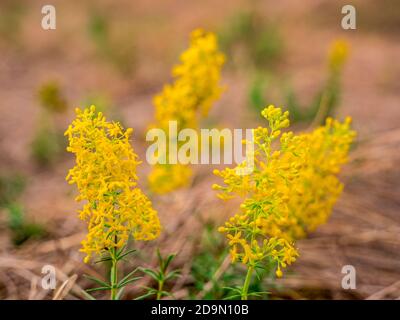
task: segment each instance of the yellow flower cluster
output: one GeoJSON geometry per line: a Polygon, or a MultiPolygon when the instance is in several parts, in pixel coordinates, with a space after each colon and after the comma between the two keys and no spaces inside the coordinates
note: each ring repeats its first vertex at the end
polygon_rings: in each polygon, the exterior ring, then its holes
{"type": "Polygon", "coordinates": [[[261,112],[269,124],[269,128],[260,127],[253,130],[255,169],[250,175],[240,175],[238,169],[245,167],[246,162],[233,169],[227,168],[222,171],[214,170],[215,174],[223,178],[224,186],[214,185],[213,188],[222,192],[218,195],[223,199],[228,199],[236,195],[244,197],[240,212],[230,219],[218,230],[227,234],[231,248],[232,261],[238,261],[252,268],[261,263],[272,263],[277,267],[276,276],[282,276],[281,267],[285,267],[295,261],[298,253],[294,246],[294,240],[302,237],[327,220],[334,204],[343,187],[336,176],[342,164],[346,162],[349,148],[355,134],[350,128],[350,118],[343,123],[328,119],[326,125],[317,129],[310,133],[295,135],[291,132],[282,133],[281,130],[289,126],[288,111],[282,113],[281,109],[270,105],[261,112]]]}
{"type": "MultiPolygon", "coordinates": [[[[215,34],[206,32],[198,28],[191,33],[190,46],[180,57],[180,64],[173,68],[172,74],[175,79],[173,83],[165,85],[161,93],[154,98],[155,112],[156,123],[152,127],[163,129],[167,136],[169,142],[168,131],[170,121],[177,121],[177,128],[178,132],[185,128],[198,128],[198,124],[201,117],[206,116],[214,101],[218,99],[223,89],[219,84],[221,73],[221,69],[225,59],[223,54],[219,51],[217,40],[215,34]]],[[[181,187],[185,186],[190,182],[191,170],[189,167],[181,165],[165,165],[157,164],[154,168],[149,177],[149,185],[153,192],[160,193],[166,193],[181,187]]]]}
{"type": "Polygon", "coordinates": [[[121,248],[125,246],[131,234],[135,240],[152,240],[159,236],[161,226],[157,214],[153,208],[150,201],[137,186],[136,168],[139,163],[138,158],[129,142],[129,138],[133,130],[130,128],[124,131],[119,123],[108,122],[101,112],[96,112],[95,105],[82,111],[76,108],[77,116],[65,133],[69,140],[68,151],[76,155],[76,165],[69,172],[66,178],[70,184],[76,184],[79,192],[76,201],[87,201],[80,213],[80,219],[88,222],[88,231],[87,238],[82,241],[82,247],[81,251],[87,254],[84,262],[88,262],[92,254],[100,254],[108,250],[121,248]]]}
{"type": "MultiPolygon", "coordinates": [[[[340,171],[342,165],[347,162],[349,149],[355,137],[355,132],[350,128],[351,118],[346,118],[343,124],[331,118],[327,118],[325,126],[319,127],[310,133],[302,134],[301,136],[307,146],[307,151],[304,155],[302,168],[299,172],[298,178],[293,181],[293,187],[295,191],[289,198],[288,204],[290,213],[290,217],[279,226],[288,239],[297,239],[305,237],[308,233],[313,232],[320,225],[325,223],[329,217],[333,207],[341,193],[343,185],[339,180],[337,176],[340,171]]],[[[299,153],[300,151],[298,146],[294,146],[294,152],[299,153]]]]}

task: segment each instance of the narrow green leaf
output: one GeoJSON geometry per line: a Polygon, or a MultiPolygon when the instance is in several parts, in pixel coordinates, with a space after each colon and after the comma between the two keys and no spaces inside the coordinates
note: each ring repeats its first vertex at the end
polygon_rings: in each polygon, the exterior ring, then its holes
{"type": "Polygon", "coordinates": [[[141,268],[141,271],[150,276],[154,279],[158,281],[160,278],[160,273],[156,273],[156,272],[148,268],[141,268]]]}
{"type": "Polygon", "coordinates": [[[157,248],[157,255],[161,271],[162,270],[164,270],[164,262],[160,252],[159,248],[157,248]]]}
{"type": "Polygon", "coordinates": [[[104,257],[106,258],[102,258],[98,260],[97,260],[94,262],[95,264],[108,261],[110,261],[113,259],[110,257],[104,257]]]}
{"type": "Polygon", "coordinates": [[[123,246],[123,247],[117,250],[116,249],[115,256],[117,259],[119,255],[125,250],[126,246],[123,246]]]}
{"type": "Polygon", "coordinates": [[[175,278],[179,278],[181,275],[180,276],[180,272],[179,270],[176,270],[172,271],[165,276],[165,281],[175,278]]]}
{"type": "Polygon", "coordinates": [[[132,278],[119,283],[117,286],[117,288],[125,287],[128,284],[138,280],[142,278],[143,277],[134,277],[136,278],[132,278]]]}
{"type": "Polygon", "coordinates": [[[170,293],[166,291],[162,291],[161,294],[161,295],[168,296],[172,296],[170,297],[174,296],[170,293]]]}
{"type": "Polygon", "coordinates": [[[150,293],[149,291],[148,293],[147,293],[136,298],[133,300],[142,300],[148,297],[152,296],[156,294],[155,292],[150,293]]]}
{"type": "Polygon", "coordinates": [[[164,270],[166,270],[171,262],[175,257],[176,255],[174,254],[172,254],[168,256],[165,261],[164,266],[164,270]]]}
{"type": "Polygon", "coordinates": [[[120,255],[117,256],[117,260],[120,260],[129,255],[137,251],[136,249],[132,249],[130,250],[129,250],[120,255]]]}
{"type": "Polygon", "coordinates": [[[109,290],[112,288],[108,286],[109,287],[101,287],[86,289],[86,292],[91,292],[105,290],[109,290]]]}
{"type": "Polygon", "coordinates": [[[229,290],[234,292],[238,292],[241,296],[242,288],[240,287],[224,287],[221,289],[229,290]]]}
{"type": "Polygon", "coordinates": [[[135,269],[129,273],[122,279],[119,281],[122,282],[128,279],[135,273],[138,271],[138,268],[135,269]]]}
{"type": "Polygon", "coordinates": [[[260,292],[254,292],[248,293],[248,296],[261,296],[267,294],[271,293],[270,292],[262,291],[260,292]]]}
{"type": "Polygon", "coordinates": [[[229,296],[223,299],[224,300],[236,300],[236,299],[241,297],[241,295],[233,295],[229,296]]]}
{"type": "Polygon", "coordinates": [[[89,280],[93,281],[102,286],[103,286],[107,287],[106,286],[110,287],[110,285],[104,281],[101,280],[95,277],[88,275],[82,275],[89,280]]]}

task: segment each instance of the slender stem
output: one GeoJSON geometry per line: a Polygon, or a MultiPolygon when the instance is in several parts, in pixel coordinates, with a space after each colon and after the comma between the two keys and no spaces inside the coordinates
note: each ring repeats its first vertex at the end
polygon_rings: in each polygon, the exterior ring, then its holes
{"type": "Polygon", "coordinates": [[[248,296],[248,291],[252,275],[254,268],[251,266],[249,266],[247,272],[247,273],[244,284],[242,289],[241,298],[243,300],[247,300],[248,296]]]}
{"type": "Polygon", "coordinates": [[[160,300],[162,296],[162,292],[164,283],[164,280],[159,280],[158,285],[158,289],[157,296],[156,300],[160,300]]]}
{"type": "Polygon", "coordinates": [[[118,271],[117,266],[118,261],[116,258],[115,253],[115,249],[114,252],[112,254],[112,265],[110,275],[111,293],[111,300],[116,300],[117,292],[118,271]]]}
{"type": "Polygon", "coordinates": [[[321,123],[327,115],[328,111],[329,111],[328,100],[328,91],[326,88],[322,94],[321,99],[319,104],[318,109],[314,118],[310,126],[310,128],[316,127],[317,126],[321,124],[321,123]]]}

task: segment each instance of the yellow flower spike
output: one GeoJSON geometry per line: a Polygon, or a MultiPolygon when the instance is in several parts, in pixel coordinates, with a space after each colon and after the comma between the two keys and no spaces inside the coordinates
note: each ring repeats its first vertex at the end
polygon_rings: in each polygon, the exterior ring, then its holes
{"type": "MultiPolygon", "coordinates": [[[[190,38],[190,47],[180,55],[180,64],[174,67],[172,71],[174,82],[165,86],[160,94],[154,98],[155,112],[155,122],[152,127],[159,128],[166,132],[168,141],[169,121],[177,121],[177,131],[187,128],[198,129],[199,123],[202,118],[207,115],[212,105],[219,97],[224,89],[219,84],[221,76],[221,71],[225,58],[218,48],[217,38],[214,33],[206,32],[200,28],[192,32],[190,38]]],[[[152,191],[159,194],[164,194],[189,185],[191,181],[192,173],[191,169],[186,165],[169,164],[165,165],[161,164],[155,164],[148,178],[149,186],[152,191]]],[[[166,156],[168,162],[168,153],[166,156]]]]}
{"type": "Polygon", "coordinates": [[[219,196],[230,197],[240,196],[245,198],[240,207],[240,213],[230,218],[230,228],[221,230],[226,234],[230,246],[240,243],[243,249],[233,260],[245,264],[251,274],[255,264],[274,262],[277,269],[276,276],[281,277],[283,273],[281,269],[286,267],[295,261],[298,253],[294,245],[295,240],[304,237],[322,224],[326,222],[343,187],[337,177],[341,167],[347,160],[347,155],[355,134],[350,128],[347,118],[343,124],[328,117],[326,125],[308,133],[295,135],[291,132],[279,132],[290,124],[287,113],[271,105],[260,112],[269,124],[269,129],[261,127],[253,130],[255,142],[255,170],[246,177],[237,175],[237,170],[228,168],[213,172],[224,180],[220,188],[212,187],[219,191],[219,196]],[[279,137],[280,143],[272,143],[272,139],[279,137]],[[236,230],[242,230],[239,238],[236,230]]]}
{"type": "Polygon", "coordinates": [[[77,109],[75,119],[66,131],[69,139],[68,151],[75,154],[76,162],[74,168],[70,169],[66,179],[71,184],[76,184],[79,192],[78,201],[88,201],[79,213],[79,218],[88,222],[88,233],[86,239],[82,241],[82,247],[81,251],[87,253],[84,261],[88,262],[93,255],[99,255],[111,249],[118,249],[126,246],[130,234],[136,240],[152,240],[158,237],[161,228],[157,213],[153,208],[150,201],[137,186],[136,166],[140,163],[137,156],[129,143],[128,138],[132,132],[132,128],[124,131],[119,123],[106,122],[105,117],[100,113],[96,113],[95,105],[82,111],[77,109]]]}

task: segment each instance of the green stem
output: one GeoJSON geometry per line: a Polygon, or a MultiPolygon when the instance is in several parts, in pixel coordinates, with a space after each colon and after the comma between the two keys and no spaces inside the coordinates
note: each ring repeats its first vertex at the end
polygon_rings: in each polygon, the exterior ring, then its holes
{"type": "Polygon", "coordinates": [[[118,271],[117,266],[118,261],[115,256],[115,252],[113,252],[112,255],[112,265],[110,273],[111,294],[111,300],[116,300],[117,292],[117,291],[118,271]]]}
{"type": "Polygon", "coordinates": [[[160,280],[158,284],[158,289],[157,296],[156,300],[160,300],[162,296],[162,292],[164,283],[164,280],[160,280]]]}
{"type": "Polygon", "coordinates": [[[244,284],[242,289],[241,298],[243,300],[247,300],[248,296],[248,291],[252,275],[254,268],[251,266],[249,266],[247,272],[247,273],[244,284]]]}

